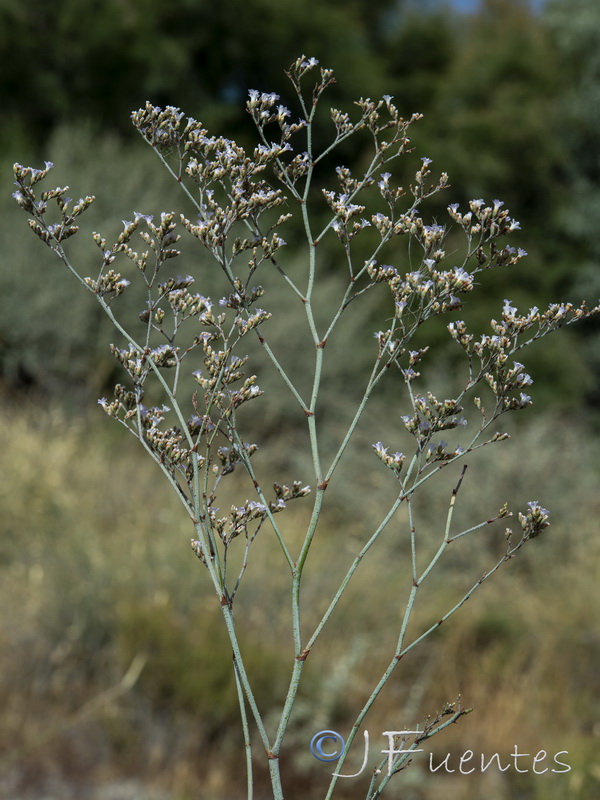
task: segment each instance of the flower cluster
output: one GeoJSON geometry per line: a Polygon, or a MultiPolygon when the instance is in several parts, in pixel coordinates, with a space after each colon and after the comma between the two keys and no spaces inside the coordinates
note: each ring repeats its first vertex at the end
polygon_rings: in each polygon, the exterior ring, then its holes
{"type": "Polygon", "coordinates": [[[478,342],[468,330],[464,321],[460,320],[449,323],[447,327],[451,336],[466,351],[470,358],[475,354],[481,363],[480,377],[484,379],[497,397],[503,411],[521,409],[531,404],[531,397],[525,392],[519,390],[531,386],[533,382],[531,376],[524,371],[524,364],[514,360],[512,368],[509,364],[509,357],[524,346],[554,330],[582,319],[600,311],[600,306],[589,310],[584,302],[578,309],[569,303],[565,304],[550,304],[545,312],[541,312],[536,306],[520,315],[509,299],[505,299],[500,323],[493,318],[490,323],[494,334],[482,334],[478,342]],[[519,337],[532,331],[529,341],[519,342],[519,337]]]}
{"type": "Polygon", "coordinates": [[[276,123],[280,126],[282,144],[287,143],[293,135],[306,127],[306,120],[301,120],[296,123],[288,123],[287,119],[291,116],[288,108],[281,104],[275,105],[280,97],[274,93],[262,93],[256,90],[249,90],[249,99],[245,107],[260,131],[270,123],[276,123]]]}
{"type": "Polygon", "coordinates": [[[414,184],[410,188],[417,204],[439,190],[447,188],[449,179],[447,173],[442,172],[437,182],[433,182],[427,183],[426,179],[431,173],[429,166],[432,160],[423,156],[421,168],[416,172],[414,184]]]}
{"type": "Polygon", "coordinates": [[[532,384],[533,380],[524,370],[524,366],[519,362],[513,362],[512,369],[507,369],[504,354],[499,354],[494,365],[494,372],[484,372],[484,378],[498,399],[501,399],[506,410],[512,410],[525,407],[531,404],[531,397],[522,391],[519,397],[509,397],[510,393],[532,384]]]}
{"type": "MultiPolygon", "coordinates": [[[[152,417],[147,416],[142,418],[151,422],[145,429],[145,439],[150,448],[157,457],[159,462],[166,465],[172,473],[175,468],[183,467],[183,473],[188,478],[190,474],[190,451],[186,444],[186,439],[184,434],[176,425],[163,430],[152,421],[152,417]]],[[[197,455],[198,465],[202,466],[203,456],[197,455]]]]}
{"type": "Polygon", "coordinates": [[[126,422],[136,416],[138,407],[138,395],[132,391],[128,390],[121,384],[117,384],[114,389],[115,399],[110,402],[105,397],[99,398],[98,403],[109,416],[126,422]]]}
{"type": "Polygon", "coordinates": [[[462,227],[469,237],[485,235],[487,239],[496,238],[519,229],[521,224],[510,217],[508,210],[503,209],[504,203],[499,200],[494,200],[492,206],[486,206],[483,198],[469,201],[470,210],[462,215],[459,211],[459,204],[448,205],[448,213],[455,222],[462,227]]]}
{"type": "MultiPolygon", "coordinates": [[[[461,308],[462,304],[457,295],[470,292],[473,287],[473,276],[460,266],[450,270],[436,270],[436,261],[444,255],[437,251],[434,258],[425,258],[420,269],[401,275],[395,267],[387,265],[378,265],[373,259],[366,265],[369,276],[374,283],[387,282],[393,298],[396,318],[400,319],[407,309],[416,314],[421,322],[429,317],[461,308]]],[[[438,238],[441,234],[437,228],[424,233],[438,238]]]]}
{"type": "Polygon", "coordinates": [[[378,442],[372,445],[377,455],[383,463],[393,471],[397,476],[400,473],[406,457],[403,453],[397,452],[393,454],[388,454],[388,448],[383,446],[382,442],[378,442]]]}
{"type": "Polygon", "coordinates": [[[168,150],[179,145],[187,134],[192,130],[197,131],[191,119],[182,134],[181,123],[184,115],[179,109],[168,105],[164,110],[151,104],[150,102],[146,102],[145,107],[136,111],[131,114],[132,123],[139,131],[151,146],[163,150],[168,150]]]}
{"type": "Polygon", "coordinates": [[[306,496],[310,493],[310,487],[307,485],[303,487],[300,481],[295,481],[290,488],[286,484],[281,485],[277,483],[273,484],[277,505],[280,505],[294,499],[300,498],[306,496]]]}
{"type": "Polygon", "coordinates": [[[429,463],[450,461],[458,456],[462,455],[467,451],[462,446],[458,445],[449,450],[447,449],[449,446],[447,442],[441,440],[435,444],[429,444],[425,454],[425,460],[429,463]]]}
{"type": "Polygon", "coordinates": [[[263,504],[259,502],[246,500],[243,506],[238,507],[232,504],[228,517],[216,518],[215,510],[210,509],[211,520],[218,535],[226,546],[230,544],[232,540],[242,534],[248,537],[248,525],[252,522],[257,520],[263,522],[267,515],[267,507],[263,504]]]}
{"type": "MultiPolygon", "coordinates": [[[[183,226],[206,247],[222,266],[225,262],[225,247],[238,221],[249,222],[257,236],[243,244],[236,236],[232,254],[236,255],[249,247],[264,247],[264,258],[270,258],[283,241],[258,234],[258,219],[266,211],[281,205],[284,201],[282,190],[273,188],[262,176],[266,169],[282,163],[281,159],[291,148],[287,140],[292,134],[301,129],[302,125],[285,126],[287,110],[280,106],[274,115],[263,116],[277,100],[277,95],[252,93],[250,103],[252,113],[256,113],[260,120],[271,121],[271,116],[280,121],[285,130],[281,143],[266,142],[257,145],[250,157],[236,142],[224,137],[209,136],[199,121],[189,118],[183,129],[181,124],[182,113],[171,106],[164,110],[149,103],[131,116],[133,123],[148,143],[157,149],[177,150],[180,161],[180,168],[195,186],[200,199],[197,205],[198,215],[196,221],[180,215],[183,226]]],[[[290,217],[286,214],[279,217],[270,230],[280,225],[290,217]]]]}
{"type": "MultiPolygon", "coordinates": [[[[238,447],[228,447],[222,446],[217,449],[217,455],[221,465],[221,475],[226,475],[234,471],[235,467],[243,460],[238,447]]],[[[256,444],[243,443],[244,457],[250,458],[258,449],[256,444]]]]}
{"type": "MultiPolygon", "coordinates": [[[[108,415],[120,421],[141,437],[160,463],[172,474],[177,470],[186,479],[191,478],[191,453],[187,443],[185,434],[176,425],[165,429],[161,427],[165,420],[165,415],[171,410],[166,406],[148,408],[141,403],[142,391],[134,392],[128,391],[122,384],[116,384],[115,389],[115,400],[109,401],[103,397],[98,400],[99,404],[108,415]]],[[[205,458],[195,454],[197,464],[201,466],[205,458]]]]}
{"type": "Polygon", "coordinates": [[[527,503],[528,509],[525,514],[519,512],[518,518],[524,533],[524,538],[527,539],[535,538],[550,524],[548,520],[549,516],[549,511],[541,506],[538,501],[531,501],[527,503]]]}
{"type": "Polygon", "coordinates": [[[414,415],[403,415],[401,418],[407,431],[417,438],[421,443],[429,439],[434,433],[466,426],[468,421],[463,417],[458,415],[464,410],[455,399],[438,400],[431,392],[427,392],[426,396],[416,395],[413,402],[414,408],[414,415]]]}
{"type": "Polygon", "coordinates": [[[205,392],[205,401],[207,408],[214,406],[218,408],[222,419],[229,419],[233,411],[243,404],[262,395],[263,391],[256,385],[256,375],[245,378],[242,386],[235,390],[227,389],[230,385],[243,379],[245,375],[242,368],[247,363],[247,357],[239,357],[231,353],[229,349],[223,350],[215,350],[210,343],[210,337],[206,336],[202,339],[205,371],[197,370],[192,375],[205,392]]]}
{"type": "Polygon", "coordinates": [[[124,367],[135,384],[143,385],[151,368],[150,361],[157,367],[166,368],[175,367],[179,361],[179,349],[167,344],[151,348],[147,348],[142,351],[132,345],[128,348],[118,348],[114,345],[110,345],[112,354],[124,367]]]}
{"type": "Polygon", "coordinates": [[[161,292],[166,295],[169,304],[174,314],[182,321],[187,318],[197,316],[201,325],[214,325],[216,321],[212,311],[213,304],[211,299],[197,293],[195,294],[190,293],[186,288],[176,288],[161,292]]]}
{"type": "Polygon", "coordinates": [[[69,187],[59,187],[41,192],[39,201],[34,190],[34,186],[46,177],[54,165],[51,161],[46,161],[43,169],[37,169],[23,166],[17,163],[13,167],[15,183],[18,188],[12,195],[19,206],[33,217],[29,219],[29,226],[40,239],[51,247],[55,247],[78,232],[79,228],[74,223],[77,218],[93,204],[95,196],[88,196],[80,198],[71,209],[72,199],[66,196],[69,187]],[[51,223],[46,220],[46,215],[49,201],[55,201],[61,221],[51,223]]]}
{"type": "MultiPolygon", "coordinates": [[[[262,502],[246,500],[242,506],[231,505],[228,516],[217,517],[219,509],[209,505],[206,515],[207,519],[226,549],[231,545],[232,540],[242,535],[247,539],[252,541],[265,520],[271,514],[279,513],[285,509],[287,501],[306,496],[310,491],[309,486],[304,486],[299,482],[294,482],[292,487],[274,485],[275,493],[275,498],[266,505],[262,502]],[[249,531],[249,525],[254,522],[259,523],[252,536],[249,531]]],[[[192,540],[192,548],[198,557],[206,564],[205,558],[201,543],[197,540],[192,540]]]]}
{"type": "Polygon", "coordinates": [[[102,275],[96,281],[89,277],[84,279],[86,284],[91,288],[94,293],[103,297],[110,296],[111,299],[121,294],[125,291],[126,287],[130,285],[130,281],[122,277],[122,275],[111,269],[106,273],[102,275]]]}

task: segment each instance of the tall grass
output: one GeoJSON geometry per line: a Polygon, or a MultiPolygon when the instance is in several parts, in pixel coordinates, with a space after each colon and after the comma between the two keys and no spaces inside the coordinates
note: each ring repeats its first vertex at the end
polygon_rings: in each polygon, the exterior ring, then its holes
{"type": "MultiPolygon", "coordinates": [[[[231,657],[204,574],[190,550],[187,525],[161,479],[132,441],[107,427],[103,416],[66,422],[60,411],[29,405],[11,407],[5,401],[0,436],[0,608],[0,763],[11,780],[11,800],[58,777],[81,798],[93,782],[134,775],[177,800],[243,797],[237,702],[229,664],[231,657]]],[[[401,680],[391,684],[369,723],[373,748],[384,748],[381,731],[411,726],[458,693],[476,711],[457,728],[434,741],[436,763],[448,752],[506,753],[568,750],[571,773],[542,775],[491,772],[465,776],[429,774],[425,757],[418,758],[405,775],[406,799],[520,797],[535,800],[592,800],[600,789],[599,756],[600,641],[596,623],[600,616],[598,456],[582,428],[571,420],[545,418],[533,423],[521,443],[518,461],[509,444],[483,467],[472,457],[468,464],[486,490],[474,496],[465,487],[457,513],[497,509],[500,497],[530,496],[533,485],[553,511],[553,526],[519,559],[407,662],[401,680]],[[528,464],[526,452],[539,454],[528,464]]],[[[311,757],[307,745],[314,732],[329,726],[342,731],[389,653],[389,635],[397,609],[382,604],[404,561],[400,518],[381,551],[366,562],[338,611],[331,633],[314,652],[287,746],[294,749],[293,799],[319,794],[332,769],[311,757]],[[347,631],[366,631],[352,652],[346,652],[347,631]]],[[[271,541],[257,541],[253,577],[249,576],[241,602],[253,611],[241,641],[261,704],[276,713],[285,691],[286,669],[284,590],[271,541]]],[[[334,513],[312,556],[324,565],[306,591],[314,598],[314,613],[349,561],[361,529],[340,528],[334,513]]],[[[469,565],[449,559],[444,577],[417,614],[416,627],[429,622],[463,589],[462,576],[492,549],[502,548],[502,535],[486,534],[470,552],[469,565]]],[[[436,497],[421,507],[421,526],[435,542],[436,497]]],[[[356,796],[359,779],[344,782],[345,797],[356,796]]],[[[293,538],[303,527],[299,517],[288,530],[293,538]]],[[[360,747],[348,762],[360,761],[360,747]]],[[[375,485],[370,502],[379,502],[375,485]]]]}

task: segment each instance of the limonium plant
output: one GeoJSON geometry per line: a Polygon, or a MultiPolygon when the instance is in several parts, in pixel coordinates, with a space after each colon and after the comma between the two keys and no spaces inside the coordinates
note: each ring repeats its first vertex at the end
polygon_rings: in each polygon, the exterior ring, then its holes
{"type": "MultiPolygon", "coordinates": [[[[391,97],[358,100],[354,115],[333,108],[324,114],[322,96],[334,81],[333,72],[302,56],[288,69],[298,118],[273,94],[251,89],[246,107],[259,135],[251,152],[229,139],[210,135],[199,122],[173,107],[159,108],[149,103],[131,115],[133,124],[186,195],[193,214],[162,213],[159,219],[137,212],[113,242],[94,232],[99,267],[93,276],[83,276],[69,256],[67,240],[78,232],[77,220],[95,200],[91,195],[74,202],[67,197],[68,187],[41,188],[53,165],[38,169],[15,165],[15,199],[29,216],[29,226],[100,305],[120,335],[120,346],[110,346],[126,377],[100,404],[106,413],[133,434],[170,483],[193,527],[192,549],[215,592],[231,645],[246,756],[248,799],[254,792],[253,764],[263,759],[268,766],[274,800],[285,798],[279,762],[295,754],[282,750],[305,668],[348,585],[370,548],[387,545],[382,534],[406,509],[410,580],[390,659],[356,716],[324,796],[328,800],[339,786],[345,758],[368,713],[405,656],[450,618],[484,583],[548,526],[549,512],[534,500],[518,513],[516,531],[506,527],[503,554],[473,579],[467,592],[429,627],[409,636],[409,626],[418,594],[450,546],[513,514],[504,506],[493,516],[458,531],[452,518],[470,452],[509,438],[494,425],[501,416],[530,407],[530,378],[517,354],[534,341],[600,310],[560,302],[522,312],[506,299],[487,333],[475,335],[462,320],[446,321],[447,332],[464,356],[466,381],[456,397],[440,398],[424,388],[419,369],[429,350],[414,343],[424,324],[460,309],[481,276],[491,269],[518,265],[526,254],[505,241],[519,226],[500,201],[472,200],[465,209],[451,203],[444,223],[423,219],[423,201],[449,188],[447,174],[432,177],[430,160],[423,157],[407,189],[400,187],[392,172],[396,161],[411,151],[410,128],[421,117],[402,118],[391,97]],[[322,532],[328,490],[340,475],[339,465],[379,383],[396,380],[396,409],[390,412],[389,439],[373,443],[368,457],[394,489],[395,499],[364,536],[338,588],[325,600],[323,616],[307,634],[302,591],[311,545],[322,532]],[[235,601],[248,569],[259,567],[248,558],[254,542],[269,529],[289,578],[292,654],[287,692],[272,730],[257,702],[237,637],[244,621],[235,601]],[[244,406],[263,395],[245,349],[252,337],[285,388],[287,399],[308,431],[312,476],[265,486],[256,445],[244,437],[244,406]],[[346,431],[325,457],[318,405],[327,369],[327,344],[366,292],[381,292],[382,329],[371,330],[372,364],[346,431]],[[269,333],[270,313],[261,308],[261,275],[268,271],[284,284],[290,296],[283,313],[300,315],[310,336],[311,352],[294,355],[310,361],[310,391],[302,390],[269,333]],[[437,551],[422,565],[414,516],[415,496],[444,469],[457,469],[437,551]],[[175,274],[170,267],[182,235],[202,248],[223,277],[224,297],[217,299],[202,295],[203,274],[175,274]],[[346,282],[325,323],[314,313],[323,269],[319,257],[325,243],[338,254],[346,282]],[[371,153],[357,176],[347,166],[335,166],[332,154],[346,139],[362,136],[371,153]],[[284,511],[290,502],[311,503],[310,518],[299,547],[287,535],[284,511]],[[137,320],[122,319],[119,297],[130,289],[132,281],[140,281],[145,298],[137,320]],[[245,495],[224,514],[217,507],[222,484],[234,471],[245,495]],[[285,249],[284,229],[297,216],[303,244],[285,249]],[[449,233],[464,238],[464,259],[444,251],[449,233]],[[453,430],[465,439],[451,446],[440,437],[453,430]],[[296,269],[299,249],[305,253],[303,274],[296,269]],[[401,434],[408,443],[404,452],[396,451],[401,434]],[[180,391],[194,379],[195,391],[180,391]],[[409,263],[399,254],[409,248],[409,263]]],[[[364,798],[378,798],[420,745],[468,712],[459,702],[446,705],[373,770],[364,798]]]]}

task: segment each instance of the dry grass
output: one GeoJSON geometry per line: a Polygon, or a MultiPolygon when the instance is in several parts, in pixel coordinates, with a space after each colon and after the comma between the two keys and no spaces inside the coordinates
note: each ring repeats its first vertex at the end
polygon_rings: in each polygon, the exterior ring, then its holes
{"type": "MultiPolygon", "coordinates": [[[[1,431],[0,648],[0,756],[11,800],[47,789],[55,779],[75,797],[93,797],[93,785],[132,777],[173,799],[240,800],[245,796],[236,698],[230,672],[230,655],[217,607],[200,565],[189,549],[190,530],[164,482],[138,449],[105,420],[66,422],[61,413],[31,407],[5,408],[1,431]]],[[[516,743],[522,753],[567,751],[572,771],[564,775],[489,771],[483,776],[430,775],[423,757],[397,781],[406,800],[504,798],[592,800],[600,789],[599,640],[596,622],[600,616],[597,463],[593,445],[582,429],[563,419],[535,423],[520,444],[498,449],[495,459],[471,460],[458,510],[463,519],[493,515],[505,498],[536,499],[552,509],[553,526],[468,603],[453,620],[406,660],[369,718],[373,752],[386,746],[381,731],[413,724],[459,694],[476,711],[430,744],[437,763],[450,751],[455,762],[462,752],[511,754],[516,743]]],[[[290,799],[321,796],[330,768],[309,756],[308,740],[324,726],[345,730],[389,656],[407,587],[401,517],[377,551],[366,559],[320,646],[311,654],[285,754],[290,799]]],[[[239,596],[242,640],[261,705],[272,723],[282,698],[290,662],[286,578],[269,534],[258,540],[245,588],[239,596]]],[[[417,607],[414,632],[435,618],[473,581],[503,542],[502,527],[455,551],[417,607]]],[[[311,557],[305,596],[307,630],[365,534],[359,524],[340,528],[340,515],[332,513],[311,557]]],[[[420,507],[420,531],[430,547],[438,541],[440,519],[453,479],[420,507]]],[[[289,538],[298,537],[305,509],[298,507],[286,523],[289,538]]],[[[363,778],[345,782],[339,797],[363,797],[363,778]]],[[[379,499],[374,496],[366,512],[377,514],[379,499]]],[[[265,774],[257,770],[261,791],[266,788],[265,774]]]]}

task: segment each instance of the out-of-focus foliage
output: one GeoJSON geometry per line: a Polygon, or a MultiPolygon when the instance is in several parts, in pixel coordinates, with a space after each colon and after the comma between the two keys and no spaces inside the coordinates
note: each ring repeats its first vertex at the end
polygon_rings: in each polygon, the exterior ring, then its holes
{"type": "MultiPolygon", "coordinates": [[[[590,281],[577,278],[582,274],[583,246],[578,236],[567,242],[559,220],[578,189],[564,170],[568,160],[581,163],[561,132],[574,84],[568,77],[572,54],[558,48],[551,27],[543,16],[532,12],[526,0],[482,0],[479,13],[466,17],[456,16],[447,6],[424,13],[416,3],[400,18],[401,24],[389,32],[386,42],[386,61],[391,67],[391,91],[405,112],[417,110],[425,114],[416,134],[418,153],[432,158],[437,169],[449,171],[451,186],[447,193],[438,198],[440,219],[444,216],[442,204],[480,197],[502,199],[522,225],[519,244],[530,254],[518,272],[500,271],[486,277],[474,315],[469,321],[482,324],[490,315],[497,314],[502,298],[508,297],[523,307],[555,301],[560,297],[595,300],[600,293],[590,281]]],[[[534,378],[548,388],[542,394],[544,403],[578,404],[597,382],[595,363],[588,358],[580,334],[548,342],[538,349],[534,378]],[[556,373],[557,345],[572,369],[564,381],[556,373]]],[[[443,348],[445,331],[440,328],[432,343],[443,348]]],[[[562,3],[562,24],[569,27],[568,11],[562,3]]],[[[445,348],[444,357],[452,358],[452,349],[445,348]]]]}
{"type": "Polygon", "coordinates": [[[455,26],[451,60],[447,58],[443,74],[435,73],[435,89],[426,115],[424,136],[430,139],[431,155],[450,172],[457,201],[465,201],[493,189],[524,224],[547,217],[551,212],[558,188],[552,178],[563,154],[561,143],[548,134],[548,126],[553,117],[559,65],[552,56],[552,43],[548,32],[523,4],[514,0],[486,0],[479,14],[467,20],[458,31],[455,26]]]}
{"type": "MultiPolygon", "coordinates": [[[[475,15],[459,15],[448,3],[383,0],[379,3],[302,0],[296,3],[256,0],[215,3],[204,0],[109,0],[101,4],[0,1],[0,151],[7,155],[1,174],[8,175],[8,161],[51,158],[76,192],[98,194],[96,225],[102,230],[137,211],[181,210],[185,202],[138,139],[127,145],[129,113],[148,99],[157,104],[174,104],[205,122],[212,134],[232,135],[249,145],[254,143],[243,107],[248,88],[290,94],[282,69],[301,51],[318,58],[343,78],[329,99],[348,110],[358,96],[392,94],[405,115],[419,110],[426,116],[414,129],[415,157],[432,157],[435,169],[449,172],[451,188],[430,208],[441,220],[444,204],[478,197],[501,198],[524,227],[519,243],[531,254],[518,272],[496,273],[481,290],[477,322],[499,311],[504,296],[525,307],[563,299],[596,299],[599,293],[597,221],[600,217],[598,94],[600,15],[595,0],[549,1],[547,11],[533,13],[525,0],[484,0],[475,15]]],[[[1,201],[0,234],[4,247],[0,267],[0,376],[10,386],[32,385],[54,393],[67,381],[93,396],[115,377],[96,310],[30,237],[6,191],[1,201]],[[44,293],[33,291],[44,277],[44,293]]],[[[559,342],[571,368],[570,374],[556,375],[554,341],[540,348],[531,372],[540,385],[534,399],[573,405],[599,392],[597,346],[592,324],[559,342]]],[[[442,324],[430,338],[443,360],[452,359],[453,349],[442,324]]],[[[323,268],[334,272],[340,254],[324,251],[323,268]]],[[[360,164],[361,152],[342,152],[348,163],[360,164]]],[[[402,270],[407,255],[399,253],[398,265],[402,270]]],[[[406,180],[414,164],[407,158],[406,180]]],[[[91,258],[76,248],[77,258],[91,258]]]]}
{"type": "MultiPolygon", "coordinates": [[[[33,386],[48,394],[59,394],[68,385],[80,397],[100,392],[114,374],[114,364],[106,345],[115,338],[100,309],[83,299],[79,286],[60,270],[52,254],[36,247],[36,242],[16,231],[12,199],[7,191],[0,199],[1,217],[13,227],[2,231],[2,257],[0,269],[0,292],[2,311],[0,326],[0,355],[4,380],[11,386],[33,386]]],[[[157,167],[152,152],[127,146],[110,136],[96,137],[87,126],[57,128],[47,144],[47,157],[57,162],[57,179],[64,185],[70,182],[72,194],[84,195],[93,187],[97,194],[93,226],[104,235],[114,235],[121,225],[121,220],[130,218],[134,209],[154,213],[179,201],[177,185],[157,167]]],[[[86,265],[86,274],[96,274],[100,255],[87,230],[72,249],[73,260],[86,265]]]]}
{"type": "MultiPolygon", "coordinates": [[[[565,192],[558,209],[558,227],[565,243],[565,255],[569,253],[577,269],[572,271],[571,278],[576,297],[600,296],[600,240],[598,233],[600,218],[600,5],[594,0],[574,0],[568,3],[550,0],[545,15],[546,22],[552,34],[556,51],[564,68],[563,81],[564,93],[560,104],[561,112],[556,124],[555,135],[564,143],[566,154],[563,170],[565,192]]],[[[584,356],[596,374],[600,374],[600,332],[597,324],[587,326],[588,335],[584,343],[584,356]]],[[[600,396],[600,390],[597,383],[594,390],[595,402],[600,396]]]]}
{"type": "Polygon", "coordinates": [[[568,214],[565,207],[563,219],[565,227],[575,242],[593,248],[596,253],[600,253],[600,242],[596,233],[600,216],[600,5],[593,0],[572,0],[568,3],[551,0],[545,14],[545,20],[552,34],[553,42],[560,55],[563,69],[562,83],[565,93],[562,99],[558,134],[566,146],[569,158],[563,168],[577,191],[572,195],[568,214]]]}
{"type": "MultiPolygon", "coordinates": [[[[162,796],[138,790],[137,797],[201,798],[243,798],[245,776],[238,766],[241,743],[230,650],[223,641],[218,608],[190,550],[188,526],[159,470],[151,468],[139,444],[122,438],[103,418],[74,421],[59,411],[22,403],[18,409],[2,401],[0,492],[3,530],[0,539],[0,760],[2,797],[100,798],[95,783],[132,776],[166,792],[162,796]],[[128,691],[113,693],[137,657],[144,669],[128,691]],[[62,795],[57,785],[73,786],[62,795]]],[[[455,509],[463,522],[497,507],[508,494],[521,504],[535,491],[541,502],[552,497],[553,524],[533,548],[503,569],[472,606],[470,602],[417,658],[407,658],[402,680],[394,681],[370,724],[372,751],[384,745],[378,732],[417,721],[460,691],[476,712],[441,736],[434,748],[437,764],[447,752],[501,753],[505,761],[517,743],[521,752],[568,750],[572,773],[542,779],[537,774],[499,773],[430,775],[423,753],[404,775],[414,800],[532,797],[538,800],[589,800],[596,796],[600,641],[597,636],[599,539],[598,455],[582,421],[563,425],[536,419],[519,441],[502,443],[491,462],[483,450],[472,456],[465,482],[486,476],[485,491],[461,493],[455,509]]],[[[365,558],[336,614],[335,624],[312,655],[289,742],[296,770],[289,800],[316,796],[326,767],[310,755],[308,742],[321,728],[349,729],[349,711],[387,660],[397,607],[389,605],[389,591],[402,595],[399,573],[407,555],[407,515],[395,520],[383,547],[365,558]],[[348,632],[366,631],[348,650],[348,632]]],[[[269,531],[263,531],[251,556],[260,567],[241,590],[251,623],[240,638],[261,706],[277,711],[287,687],[287,577],[269,531]]],[[[306,624],[311,625],[365,538],[359,515],[346,514],[343,527],[329,519],[311,557],[324,565],[306,586],[306,624]]],[[[415,631],[428,623],[463,589],[469,569],[504,547],[504,531],[481,531],[467,555],[461,551],[444,562],[443,579],[418,608],[415,631]]],[[[426,547],[437,547],[441,534],[439,516],[453,484],[451,478],[439,492],[423,498],[415,518],[426,547]]],[[[359,496],[377,516],[387,501],[382,485],[365,495],[353,480],[346,488],[346,499],[359,496]]],[[[285,539],[297,543],[304,521],[300,506],[286,518],[285,539]]],[[[264,464],[277,457],[278,442],[256,455],[264,464]]],[[[257,766],[259,790],[268,781],[257,766]]],[[[359,778],[344,797],[355,797],[359,778]]]]}
{"type": "Polygon", "coordinates": [[[273,0],[232,0],[226,3],[209,0],[112,0],[83,4],[77,0],[65,0],[57,5],[40,0],[2,0],[0,7],[0,59],[3,73],[0,122],[3,131],[21,133],[38,145],[55,122],[84,118],[93,120],[102,130],[127,130],[128,114],[148,99],[157,104],[179,105],[211,125],[238,118],[238,105],[250,87],[269,91],[283,87],[282,68],[289,63],[299,47],[323,60],[344,75],[357,94],[385,92],[382,76],[385,68],[372,43],[381,16],[392,0],[380,0],[375,14],[371,3],[355,0],[341,4],[333,0],[297,0],[291,4],[273,0]]]}

